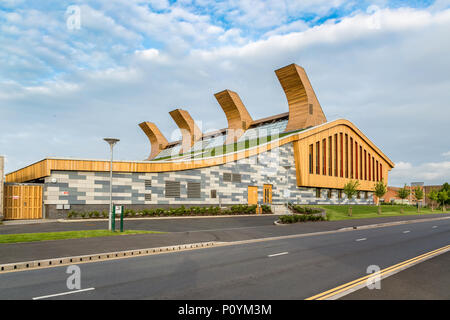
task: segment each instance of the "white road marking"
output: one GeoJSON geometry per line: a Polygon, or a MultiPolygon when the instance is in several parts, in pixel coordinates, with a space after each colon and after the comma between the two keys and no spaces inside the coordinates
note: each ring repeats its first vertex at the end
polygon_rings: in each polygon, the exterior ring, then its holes
{"type": "Polygon", "coordinates": [[[407,230],[405,231],[402,232],[404,233],[409,233],[411,231],[407,230]]]}
{"type": "Polygon", "coordinates": [[[433,229],[438,227],[439,226],[434,226],[432,227],[433,229]]]}
{"type": "Polygon", "coordinates": [[[271,254],[273,255],[268,255],[268,257],[273,257],[277,256],[284,255],[288,254],[288,252],[281,252],[283,253],[271,254]]]}
{"type": "Polygon", "coordinates": [[[366,238],[359,238],[361,239],[356,239],[356,241],[364,241],[368,239],[366,238]]]}
{"type": "Polygon", "coordinates": [[[95,288],[86,288],[88,289],[83,289],[77,290],[61,293],[49,295],[32,298],[32,300],[36,300],[49,298],[58,296],[67,295],[75,293],[83,292],[88,291],[95,290],[95,288]]]}

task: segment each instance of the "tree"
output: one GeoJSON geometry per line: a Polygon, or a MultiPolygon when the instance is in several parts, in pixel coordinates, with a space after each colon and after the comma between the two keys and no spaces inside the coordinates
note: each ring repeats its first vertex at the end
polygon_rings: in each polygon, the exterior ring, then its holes
{"type": "Polygon", "coordinates": [[[446,191],[449,196],[449,197],[445,203],[448,204],[450,204],[450,187],[449,183],[444,183],[442,189],[441,187],[440,191],[446,191]]]}
{"type": "MultiPolygon", "coordinates": [[[[357,189],[359,185],[359,181],[358,180],[354,181],[350,180],[344,187],[343,191],[347,196],[349,200],[349,205],[354,195],[355,196],[356,195],[358,191],[357,189]]],[[[350,216],[352,216],[352,208],[350,204],[348,214],[350,216]]]]}
{"type": "Polygon", "coordinates": [[[442,210],[445,211],[446,211],[445,204],[448,199],[449,199],[449,195],[447,191],[443,190],[443,191],[438,192],[438,200],[442,205],[442,210]]]}
{"type": "Polygon", "coordinates": [[[374,187],[374,194],[376,195],[378,202],[378,214],[381,214],[380,199],[381,198],[387,193],[387,187],[384,183],[384,182],[383,178],[382,180],[376,183],[374,187]]]}
{"type": "Polygon", "coordinates": [[[438,200],[438,191],[434,190],[431,190],[427,196],[431,203],[431,208],[433,212],[434,210],[434,202],[437,202],[438,200]]]}
{"type": "Polygon", "coordinates": [[[409,196],[410,192],[410,191],[406,186],[405,184],[405,186],[397,191],[397,195],[401,200],[402,198],[402,204],[404,203],[403,201],[409,196]]]}
{"type": "Polygon", "coordinates": [[[414,190],[414,195],[417,201],[417,205],[418,213],[420,210],[419,201],[421,201],[423,199],[424,195],[423,189],[419,186],[417,186],[414,190]]]}

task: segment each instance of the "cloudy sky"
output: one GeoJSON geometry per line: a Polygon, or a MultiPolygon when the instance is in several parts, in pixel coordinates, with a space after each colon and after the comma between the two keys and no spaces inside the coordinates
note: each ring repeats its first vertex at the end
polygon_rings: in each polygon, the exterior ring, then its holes
{"type": "Polygon", "coordinates": [[[205,0],[139,0],[49,1],[1,0],[0,6],[0,153],[6,156],[6,171],[10,172],[48,156],[108,159],[108,148],[102,137],[111,136],[122,139],[116,149],[116,159],[139,160],[148,157],[150,146],[138,123],[144,121],[156,122],[168,139],[178,138],[177,129],[167,112],[180,107],[188,110],[205,132],[226,127],[226,119],[212,94],[225,89],[237,91],[254,119],[288,111],[286,99],[273,71],[288,64],[297,63],[305,68],[328,119],[347,118],[358,127],[397,164],[391,172],[389,184],[398,186],[413,181],[423,181],[427,184],[439,184],[450,180],[450,0],[427,1],[261,0],[225,0],[216,2],[205,0]]]}

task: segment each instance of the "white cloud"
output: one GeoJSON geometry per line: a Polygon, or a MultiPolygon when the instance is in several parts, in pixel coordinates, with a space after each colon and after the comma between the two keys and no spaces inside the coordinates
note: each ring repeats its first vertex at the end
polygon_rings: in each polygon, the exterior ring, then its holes
{"type": "Polygon", "coordinates": [[[442,184],[450,181],[450,161],[445,161],[443,162],[431,162],[420,164],[415,166],[410,163],[401,162],[397,163],[395,168],[390,172],[389,177],[389,185],[400,186],[406,183],[407,185],[413,181],[419,181],[423,182],[427,185],[433,185],[442,184]]]}
{"type": "Polygon", "coordinates": [[[450,157],[450,151],[442,153],[442,156],[446,157],[450,157]]]}

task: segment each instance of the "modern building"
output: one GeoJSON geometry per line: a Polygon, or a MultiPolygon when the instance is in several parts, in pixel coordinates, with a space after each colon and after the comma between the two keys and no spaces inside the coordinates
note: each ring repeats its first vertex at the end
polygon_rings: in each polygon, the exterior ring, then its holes
{"type": "MultiPolygon", "coordinates": [[[[181,140],[169,142],[153,122],[143,122],[139,125],[150,141],[151,151],[148,159],[141,161],[115,161],[113,165],[113,202],[135,209],[160,207],[226,205],[250,203],[282,204],[288,202],[303,204],[343,204],[348,202],[342,191],[345,184],[351,179],[360,181],[358,196],[352,201],[363,204],[373,203],[373,185],[382,179],[387,183],[389,171],[394,167],[393,162],[350,121],[341,119],[328,122],[304,69],[298,65],[292,64],[275,71],[288,102],[289,111],[262,119],[253,120],[236,91],[225,90],[214,94],[228,121],[228,127],[215,132],[203,133],[186,110],[178,109],[169,112],[182,134],[181,140]]],[[[6,175],[6,182],[17,184],[23,183],[41,185],[43,192],[45,217],[55,217],[66,214],[68,210],[107,210],[109,202],[109,160],[48,158],[6,175]]]]}

